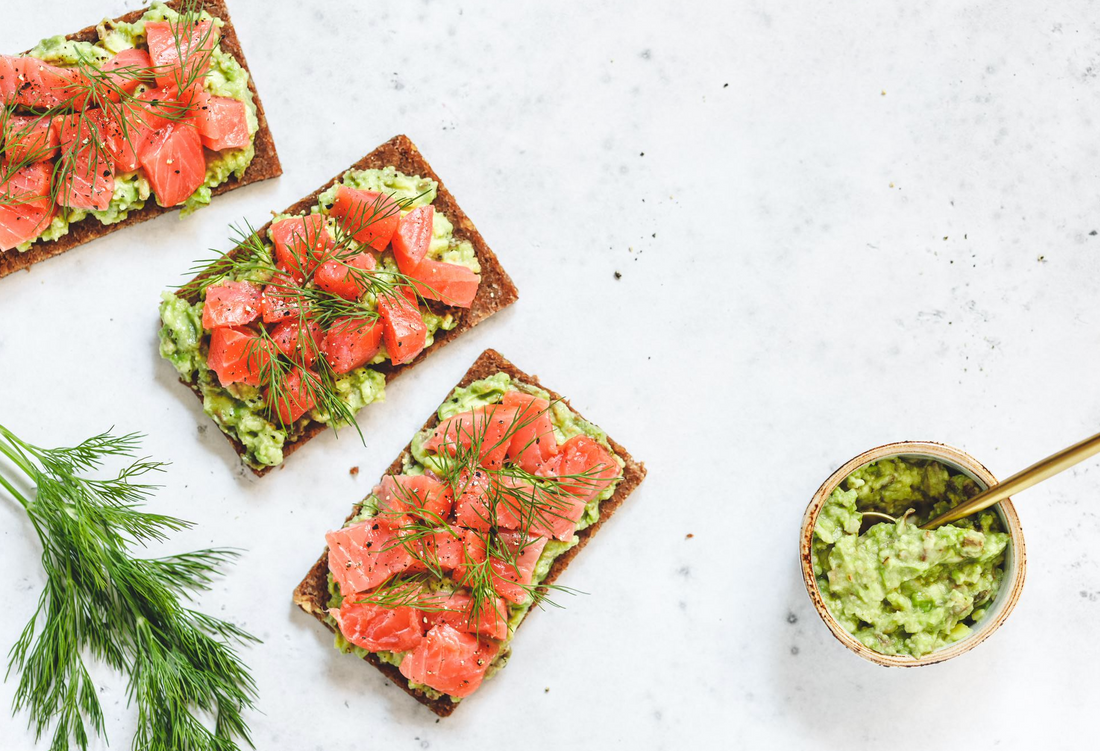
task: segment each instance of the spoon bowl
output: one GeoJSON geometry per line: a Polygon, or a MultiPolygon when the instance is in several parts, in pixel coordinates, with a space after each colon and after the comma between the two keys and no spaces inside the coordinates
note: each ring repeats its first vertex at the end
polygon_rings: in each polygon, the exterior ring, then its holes
{"type": "Polygon", "coordinates": [[[863,535],[873,526],[878,523],[885,522],[893,524],[897,518],[884,513],[869,511],[861,511],[862,521],[859,534],[863,535]]]}

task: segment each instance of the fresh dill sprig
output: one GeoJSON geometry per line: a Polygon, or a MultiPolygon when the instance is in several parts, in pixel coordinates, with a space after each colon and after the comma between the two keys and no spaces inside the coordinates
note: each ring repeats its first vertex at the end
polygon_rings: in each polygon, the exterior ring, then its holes
{"type": "Polygon", "coordinates": [[[429,571],[400,578],[392,578],[370,592],[352,595],[344,599],[357,604],[369,604],[389,609],[411,607],[426,612],[447,612],[448,610],[443,604],[443,596],[428,589],[439,579],[429,571]]]}
{"type": "Polygon", "coordinates": [[[157,487],[143,481],[147,475],[162,471],[166,465],[137,456],[140,436],[103,433],[72,447],[44,449],[23,440],[0,425],[0,475],[0,487],[24,508],[40,540],[46,581],[36,609],[9,655],[8,675],[20,675],[12,710],[27,712],[38,740],[52,729],[51,751],[88,747],[89,731],[101,737],[105,734],[102,707],[84,658],[98,659],[128,677],[128,699],[139,711],[133,749],[164,751],[228,751],[239,748],[238,741],[253,745],[242,712],[253,707],[257,688],[235,647],[257,640],[234,625],[187,607],[196,592],[208,589],[214,575],[238,554],[229,549],[210,549],[158,558],[137,558],[131,551],[135,546],[166,540],[171,533],[192,527],[188,521],[140,510],[157,487]],[[104,473],[106,462],[124,460],[125,467],[106,479],[84,476],[88,472],[104,473]],[[203,722],[213,717],[213,729],[203,722]]]}

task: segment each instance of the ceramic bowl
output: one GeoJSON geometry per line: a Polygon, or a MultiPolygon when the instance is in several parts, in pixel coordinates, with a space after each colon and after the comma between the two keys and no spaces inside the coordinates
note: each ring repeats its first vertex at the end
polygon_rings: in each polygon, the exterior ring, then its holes
{"type": "Polygon", "coordinates": [[[806,588],[816,610],[832,633],[843,645],[863,658],[880,665],[894,667],[918,667],[942,662],[967,652],[980,644],[999,628],[1013,610],[1021,594],[1026,574],[1026,556],[1024,538],[1017,514],[1010,499],[993,506],[1011,539],[1006,554],[1004,577],[1000,591],[984,617],[965,638],[921,657],[881,654],[865,646],[846,630],[828,611],[814,576],[811,551],[813,532],[820,510],[830,495],[848,475],[860,467],[883,458],[899,456],[909,458],[933,459],[975,480],[983,490],[996,482],[996,478],[977,460],[957,448],[935,442],[905,441],[879,446],[856,456],[834,472],[819,488],[808,505],[802,523],[800,539],[801,566],[806,588]]]}

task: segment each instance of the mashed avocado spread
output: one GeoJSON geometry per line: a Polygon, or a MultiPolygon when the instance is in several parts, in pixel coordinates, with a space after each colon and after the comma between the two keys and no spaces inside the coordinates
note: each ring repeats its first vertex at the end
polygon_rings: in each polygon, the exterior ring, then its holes
{"type": "Polygon", "coordinates": [[[992,510],[926,532],[918,525],[980,492],[975,481],[933,460],[893,457],[861,467],[846,478],[823,505],[815,525],[812,552],[815,578],[828,610],[845,629],[867,647],[883,654],[919,657],[964,638],[985,615],[1000,589],[1009,538],[992,510]],[[879,522],[860,535],[863,512],[872,510],[898,517],[896,523],[879,522]]]}
{"type": "MultiPolygon", "coordinates": [[[[207,364],[209,338],[202,328],[203,299],[192,303],[170,292],[164,292],[160,308],[162,326],[159,333],[161,356],[171,362],[185,382],[197,386],[203,395],[204,411],[215,420],[221,429],[245,447],[244,461],[255,467],[275,466],[283,462],[283,446],[298,437],[310,422],[332,424],[333,416],[314,408],[290,427],[282,427],[270,418],[261,389],[238,383],[223,387],[207,364]]],[[[381,169],[353,170],[343,175],[342,182],[350,187],[386,192],[396,199],[420,197],[404,211],[430,203],[436,196],[437,184],[431,179],[405,175],[390,167],[381,169]]],[[[353,414],[369,403],[385,400],[385,375],[375,367],[391,359],[383,345],[377,355],[366,365],[336,377],[336,387],[353,414]]],[[[434,218],[432,247],[438,256],[479,271],[475,250],[469,242],[454,237],[452,223],[438,210],[434,218]]],[[[420,312],[427,329],[426,349],[431,346],[438,331],[453,329],[458,323],[452,314],[438,315],[423,307],[420,312]]],[[[334,186],[321,194],[311,213],[327,213],[336,191],[334,186]]],[[[397,271],[392,251],[387,250],[380,257],[380,268],[397,271]]],[[[247,277],[248,281],[265,282],[267,277],[253,273],[247,277]]],[[[329,217],[330,233],[334,230],[335,220],[329,217]]],[[[356,250],[357,244],[349,239],[349,249],[356,250]]],[[[266,247],[271,248],[270,238],[264,238],[266,247]]]]}
{"type": "MultiPolygon", "coordinates": [[[[437,410],[440,421],[457,414],[500,402],[508,391],[518,390],[549,400],[551,396],[543,390],[515,381],[506,373],[502,372],[456,389],[437,410]]],[[[559,444],[576,435],[587,435],[607,449],[621,466],[625,464],[612,450],[603,431],[598,427],[582,419],[560,401],[553,402],[549,414],[559,444]]],[[[515,631],[533,605],[528,597],[528,602],[522,605],[508,602],[508,635],[485,676],[490,677],[504,667],[508,660],[510,643],[515,631]]],[[[436,467],[437,457],[428,455],[421,446],[432,433],[430,429],[418,433],[411,443],[413,453],[404,455],[402,474],[417,475],[436,467]]],[[[579,538],[575,535],[569,541],[549,540],[536,563],[531,584],[541,583],[558,557],[579,543],[579,538]]],[[[578,532],[599,521],[599,504],[612,496],[618,484],[617,480],[588,502],[576,528],[578,532]]],[[[344,652],[365,656],[368,651],[347,641],[340,632],[338,625],[330,614],[325,619],[336,630],[335,647],[344,652]]],[[[377,514],[378,499],[372,494],[360,504],[358,512],[345,525],[358,523],[377,514]]],[[[339,608],[343,599],[333,577],[328,574],[329,608],[339,608]]],[[[400,665],[405,653],[377,652],[379,659],[394,665],[400,665]]],[[[433,589],[451,591],[459,587],[453,580],[446,578],[433,584],[433,589]]],[[[433,699],[446,695],[427,686],[410,683],[433,699]]],[[[455,703],[462,699],[450,697],[455,703]]]]}
{"type": "MultiPolygon", "coordinates": [[[[97,27],[100,39],[95,42],[76,42],[59,35],[41,40],[27,55],[61,67],[73,66],[83,61],[99,66],[120,51],[145,44],[145,22],[178,21],[179,13],[157,1],[134,23],[122,23],[104,19],[97,27]]],[[[125,219],[131,211],[143,208],[153,192],[141,170],[115,175],[115,189],[108,209],[88,211],[77,209],[57,212],[44,232],[35,239],[17,246],[17,251],[26,252],[35,242],[55,240],[67,234],[72,224],[91,217],[105,225],[115,224],[125,219]]],[[[258,129],[257,111],[248,85],[249,75],[233,56],[223,51],[220,44],[214,48],[203,86],[205,91],[213,95],[235,98],[245,103],[249,132],[253,140],[258,129]]],[[[206,153],[206,171],[204,183],[182,204],[181,215],[187,215],[211,201],[212,189],[226,182],[232,177],[241,178],[255,155],[254,144],[244,148],[206,153]]],[[[222,27],[225,23],[203,11],[200,17],[222,27]]],[[[148,87],[141,86],[135,93],[139,94],[148,87]]]]}

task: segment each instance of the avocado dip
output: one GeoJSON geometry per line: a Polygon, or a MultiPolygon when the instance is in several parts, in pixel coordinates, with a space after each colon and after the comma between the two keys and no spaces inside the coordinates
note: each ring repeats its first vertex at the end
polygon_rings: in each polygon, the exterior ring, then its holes
{"type": "Polygon", "coordinates": [[[834,490],[820,510],[813,533],[812,553],[814,574],[825,605],[841,626],[867,647],[882,654],[919,657],[963,639],[984,618],[998,593],[1004,576],[1005,554],[1010,539],[993,509],[932,530],[921,530],[919,525],[980,492],[981,488],[970,478],[930,459],[889,457],[856,469],[834,490]],[[879,522],[860,535],[864,511],[875,511],[896,517],[896,522],[879,522]]]}

